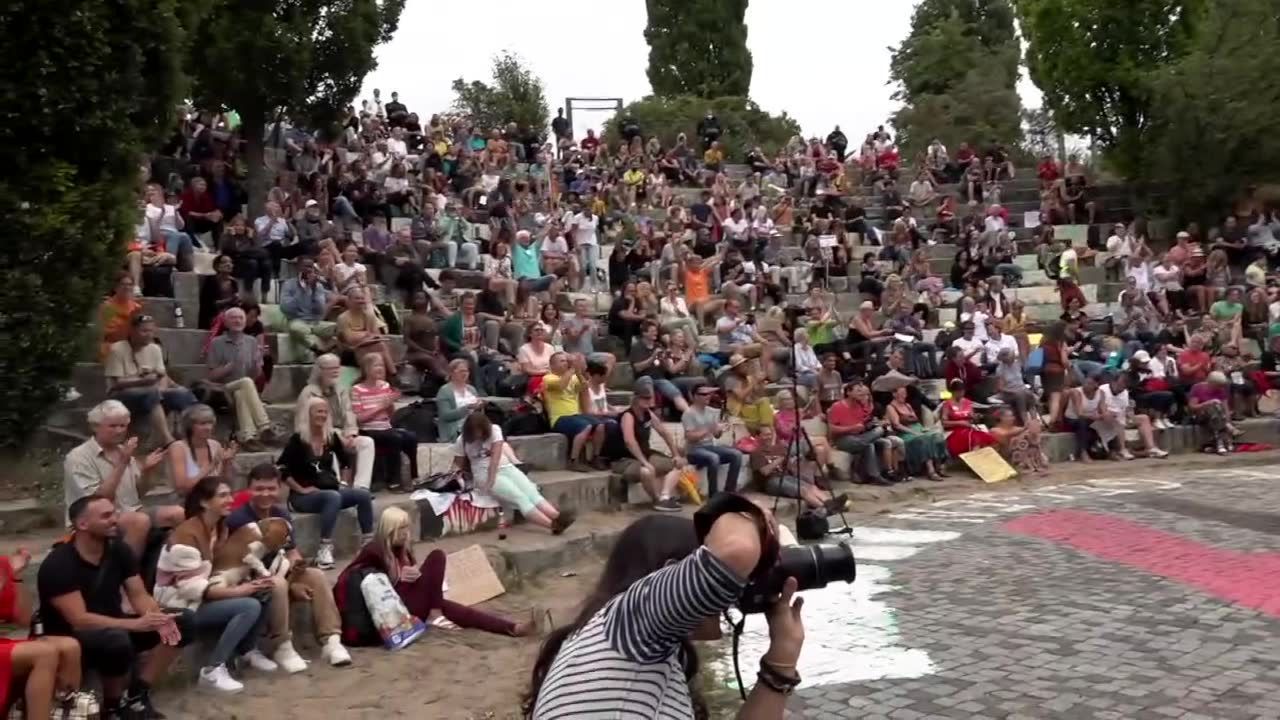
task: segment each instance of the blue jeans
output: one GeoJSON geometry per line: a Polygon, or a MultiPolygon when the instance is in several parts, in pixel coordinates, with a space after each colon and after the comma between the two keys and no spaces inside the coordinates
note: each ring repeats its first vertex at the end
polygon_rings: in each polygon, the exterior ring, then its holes
{"type": "Polygon", "coordinates": [[[197,403],[195,396],[186,388],[178,386],[163,390],[159,390],[155,387],[147,388],[133,388],[122,390],[112,393],[112,397],[125,405],[134,417],[148,416],[157,405],[162,406],[165,411],[178,413],[197,403]]]}
{"type": "Polygon", "coordinates": [[[715,495],[718,491],[719,470],[722,463],[728,465],[728,472],[725,491],[732,492],[736,489],[738,477],[744,456],[739,450],[729,447],[710,445],[691,446],[687,451],[687,460],[696,467],[703,468],[707,471],[709,495],[715,495]]]}
{"type": "Polygon", "coordinates": [[[317,490],[309,494],[293,493],[289,496],[289,503],[295,512],[321,514],[321,540],[327,542],[332,540],[340,510],[352,507],[356,507],[359,527],[362,534],[371,533],[373,528],[372,496],[368,490],[350,487],[342,487],[336,490],[317,490]]]}
{"type": "Polygon", "coordinates": [[[221,629],[221,633],[205,664],[206,668],[226,664],[233,656],[242,655],[255,647],[256,639],[267,616],[263,611],[264,602],[254,597],[237,597],[204,602],[197,610],[194,617],[195,629],[201,633],[213,632],[221,629]]]}
{"type": "Polygon", "coordinates": [[[678,398],[683,397],[680,389],[673,381],[663,378],[653,378],[654,387],[656,391],[669,401],[673,402],[678,398]]]}
{"type": "Polygon", "coordinates": [[[604,422],[601,418],[583,414],[564,416],[557,419],[551,431],[564,435],[571,440],[578,435],[604,422]]]}

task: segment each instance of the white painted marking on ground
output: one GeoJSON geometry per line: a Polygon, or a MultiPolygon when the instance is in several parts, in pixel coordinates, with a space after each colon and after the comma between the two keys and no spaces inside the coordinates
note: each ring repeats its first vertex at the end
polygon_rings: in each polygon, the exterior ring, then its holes
{"type": "MultiPolygon", "coordinates": [[[[854,549],[859,561],[857,578],[854,583],[834,583],[822,589],[803,592],[805,601],[803,613],[807,639],[797,668],[808,687],[882,679],[907,679],[923,677],[936,671],[926,651],[904,646],[896,622],[896,612],[880,596],[898,588],[891,584],[890,567],[863,563],[864,559],[888,562],[906,559],[930,544],[952,540],[961,535],[955,532],[907,530],[891,528],[857,528],[854,535],[854,549]]],[[[747,685],[754,684],[755,669],[769,645],[767,623],[762,615],[748,616],[740,647],[740,663],[747,685]]],[[[714,670],[732,683],[733,669],[731,654],[713,662],[714,670]]]]}

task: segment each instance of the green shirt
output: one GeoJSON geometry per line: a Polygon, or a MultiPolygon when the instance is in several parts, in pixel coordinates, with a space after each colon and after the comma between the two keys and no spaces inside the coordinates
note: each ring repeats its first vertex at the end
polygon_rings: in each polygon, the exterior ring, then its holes
{"type": "Polygon", "coordinates": [[[810,344],[816,346],[832,343],[835,340],[833,328],[835,323],[828,321],[810,321],[806,323],[806,328],[809,334],[810,344]]]}
{"type": "Polygon", "coordinates": [[[1227,320],[1235,318],[1241,315],[1243,311],[1243,305],[1239,303],[1233,303],[1225,300],[1221,300],[1216,302],[1211,306],[1210,311],[1215,320],[1227,320]]]}

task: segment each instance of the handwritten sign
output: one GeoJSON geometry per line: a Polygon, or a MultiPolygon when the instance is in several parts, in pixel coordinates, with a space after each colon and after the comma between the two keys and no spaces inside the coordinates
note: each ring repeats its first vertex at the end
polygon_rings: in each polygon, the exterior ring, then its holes
{"type": "Polygon", "coordinates": [[[499,596],[505,593],[505,588],[493,569],[481,545],[472,545],[466,548],[448,555],[445,579],[445,598],[465,606],[472,606],[499,596]]]}

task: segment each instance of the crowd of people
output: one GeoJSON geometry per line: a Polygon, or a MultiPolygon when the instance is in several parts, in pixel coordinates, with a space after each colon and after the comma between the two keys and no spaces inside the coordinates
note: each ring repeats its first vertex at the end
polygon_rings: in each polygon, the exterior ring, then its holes
{"type": "MultiPolygon", "coordinates": [[[[272,187],[266,198],[248,197],[235,116],[190,112],[146,171],[135,236],[100,315],[108,399],[88,413],[93,436],[65,458],[69,536],[42,565],[37,584],[45,639],[13,649],[13,672],[28,672],[28,708],[76,690],[80,665],[102,676],[105,717],[163,717],[150,705],[150,686],[196,632],[218,636],[198,675],[203,686],[231,693],[244,687],[229,669],[304,671],[290,636],[290,603],[309,602],[323,662],[349,665],[351,591],[368,572],[386,573],[411,612],[430,622],[523,637],[537,627],[443,600],[444,553],[415,560],[407,515],[394,509],[374,517],[373,492],[406,492],[421,475],[416,448],[424,436],[399,425],[394,412],[408,395],[429,400],[431,440],[449,443],[477,489],[546,531],[562,534],[576,518],[546,499],[522,469],[510,437],[546,431],[565,435],[572,470],[609,470],[644,489],[660,512],[679,512],[686,473],[704,470],[711,494],[754,489],[833,515],[849,505],[838,478],[876,485],[946,477],[964,453],[993,446],[1022,473],[1048,470],[1047,432],[1072,432],[1079,461],[1132,458],[1126,430],[1137,430],[1140,454],[1163,458],[1159,434],[1182,422],[1206,426],[1211,451],[1227,454],[1279,372],[1280,305],[1271,269],[1280,249],[1276,212],[1259,206],[1205,234],[1191,225],[1162,253],[1141,220],[1116,226],[1111,238],[1078,248],[1053,237],[1054,223],[1096,221],[1102,211],[1083,163],[1044,158],[1037,168],[1041,219],[1033,249],[1063,305],[1060,319],[1038,325],[1009,290],[1023,283],[1015,225],[1000,197],[1016,175],[1012,153],[994,142],[985,152],[933,143],[907,166],[884,127],[868,134],[855,153],[838,127],[824,140],[795,138],[772,156],[751,147],[745,176],[731,178],[719,120],[709,111],[690,139],[647,137],[633,117],[620,118],[618,140],[575,135],[559,114],[549,143],[530,127],[481,128],[442,114],[423,122],[393,96],[350,109],[339,137],[325,139],[281,121],[266,129],[272,187]],[[299,514],[318,515],[321,542],[313,559],[287,545],[299,573],[182,592],[238,527],[299,514]],[[185,387],[172,377],[142,297],[173,296],[172,272],[192,269],[204,252],[214,257],[200,287],[197,328],[207,331],[204,378],[185,387]],[[312,365],[288,429],[271,420],[261,395],[286,349],[268,342],[268,328],[286,335],[288,362],[312,365]],[[1080,274],[1100,257],[1112,280],[1126,284],[1112,317],[1090,317],[1080,274]],[[336,566],[334,535],[346,508],[354,508],[363,548],[331,592],[318,571],[336,566]],[[250,470],[246,491],[234,493],[237,454],[266,450],[277,457],[250,470]],[[180,502],[156,506],[142,501],[154,473],[165,473],[180,502]],[[630,399],[615,404],[609,391],[623,359],[635,377],[630,399]],[[958,248],[948,277],[934,272],[929,247],[943,242],[958,248]],[[834,288],[843,277],[859,299],[846,317],[834,288]],[[939,310],[955,305],[957,322],[934,332],[939,310]],[[232,418],[233,437],[214,438],[218,413],[232,418]],[[148,423],[146,446],[129,432],[133,419],[148,423]],[[908,167],[915,173],[905,197],[896,184],[908,167]],[[942,398],[925,390],[931,378],[944,381],[942,398]],[[600,314],[593,296],[607,293],[611,307],[600,314]]],[[[7,592],[0,564],[0,613],[7,592]]]]}

